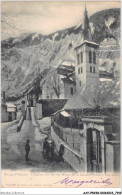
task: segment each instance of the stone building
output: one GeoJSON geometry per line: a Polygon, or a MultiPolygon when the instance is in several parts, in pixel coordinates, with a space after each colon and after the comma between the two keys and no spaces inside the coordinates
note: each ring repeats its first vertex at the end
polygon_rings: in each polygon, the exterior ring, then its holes
{"type": "Polygon", "coordinates": [[[118,140],[112,139],[114,140],[110,139],[109,138],[108,128],[110,130],[112,135],[112,122],[111,118],[103,116],[95,117],[97,116],[91,116],[83,117],[82,120],[82,124],[78,125],[78,121],[76,122],[70,113],[71,112],[64,111],[60,111],[60,112],[53,115],[52,118],[52,126],[51,133],[52,137],[55,142],[57,150],[59,151],[61,145],[63,144],[64,148],[65,148],[63,157],[74,169],[75,170],[81,172],[116,172],[120,171],[120,162],[119,158],[120,154],[120,141],[118,140]]]}
{"type": "Polygon", "coordinates": [[[85,7],[84,14],[84,15],[82,27],[82,33],[81,31],[82,39],[81,44],[79,45],[75,48],[76,54],[76,64],[75,68],[76,82],[76,91],[81,91],[84,85],[89,85],[99,83],[99,60],[98,55],[99,45],[91,40],[90,30],[88,17],[86,8],[85,7]]]}
{"type": "Polygon", "coordinates": [[[72,97],[75,93],[79,93],[83,88],[84,86],[88,86],[94,84],[98,84],[103,81],[112,81],[114,77],[113,74],[106,71],[101,71],[99,65],[99,54],[98,56],[99,50],[99,44],[96,43],[92,41],[92,37],[90,32],[89,21],[86,8],[85,6],[81,34],[81,42],[75,49],[76,55],[76,59],[75,63],[72,64],[71,62],[67,61],[62,61],[58,66],[56,70],[57,72],[58,78],[60,81],[60,85],[61,91],[59,97],[56,96],[55,91],[52,87],[52,89],[49,87],[51,86],[46,83],[44,84],[42,92],[42,98],[47,99],[45,98],[54,99],[60,98],[61,99],[67,98],[68,99],[72,97]]]}
{"type": "Polygon", "coordinates": [[[3,90],[3,95],[1,105],[1,122],[7,122],[11,121],[16,120],[17,112],[17,108],[13,103],[7,102],[6,103],[5,93],[3,90]]]}
{"type": "Polygon", "coordinates": [[[76,84],[74,75],[75,67],[71,62],[63,61],[57,66],[59,67],[55,68],[51,68],[50,70],[50,73],[44,78],[45,82],[44,80],[41,85],[42,89],[42,99],[68,99],[72,97],[76,92],[76,84]]]}
{"type": "Polygon", "coordinates": [[[57,112],[52,115],[51,132],[52,137],[55,142],[58,152],[62,143],[64,147],[64,153],[63,157],[76,171],[81,172],[120,172],[120,104],[118,100],[119,96],[119,83],[110,84],[110,81],[105,87],[110,95],[111,101],[108,97],[106,103],[104,98],[108,94],[104,94],[102,85],[97,92],[96,90],[96,86],[93,86],[93,89],[87,87],[84,92],[74,96],[68,100],[63,109],[57,112]],[[92,97],[88,97],[86,91],[91,91],[95,92],[96,100],[100,95],[99,104],[100,108],[98,113],[97,107],[91,103],[92,101],[92,97]],[[84,94],[86,94],[86,98],[84,98],[84,94]],[[118,102],[118,104],[115,103],[118,102]]]}

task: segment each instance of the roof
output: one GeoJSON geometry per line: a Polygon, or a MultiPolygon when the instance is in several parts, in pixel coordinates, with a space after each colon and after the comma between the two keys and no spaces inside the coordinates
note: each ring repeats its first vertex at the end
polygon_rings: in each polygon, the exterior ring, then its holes
{"type": "Polygon", "coordinates": [[[119,107],[120,105],[120,83],[119,81],[115,81],[109,82],[105,81],[107,82],[100,82],[100,85],[95,85],[85,86],[79,94],[76,94],[68,100],[68,101],[65,105],[63,109],[67,110],[80,109],[93,109],[97,106],[96,105],[100,106],[100,108],[112,108],[119,107]]]}
{"type": "Polygon", "coordinates": [[[12,103],[7,102],[6,104],[7,108],[7,112],[16,112],[16,106],[12,103]]]}
{"type": "Polygon", "coordinates": [[[10,103],[6,103],[8,109],[9,108],[16,108],[16,106],[14,104],[10,103]]]}
{"type": "Polygon", "coordinates": [[[75,94],[72,98],[71,97],[65,105],[63,109],[69,110],[76,109],[82,109],[89,108],[89,107],[83,100],[81,95],[79,94],[75,94]]]}
{"type": "Polygon", "coordinates": [[[111,83],[112,79],[113,78],[100,78],[101,83],[102,82],[106,81],[110,81],[111,83]]]}
{"type": "Polygon", "coordinates": [[[68,74],[68,76],[74,76],[75,75],[75,71],[73,72],[68,74]]]}
{"type": "Polygon", "coordinates": [[[99,70],[100,79],[101,78],[109,77],[110,79],[110,77],[113,78],[113,76],[114,78],[113,73],[107,72],[108,71],[99,70]]]}
{"type": "Polygon", "coordinates": [[[11,108],[7,107],[7,112],[16,112],[16,108],[11,108]]]}
{"type": "Polygon", "coordinates": [[[59,113],[65,117],[71,117],[71,116],[68,112],[64,111],[62,111],[59,113]]]}
{"type": "Polygon", "coordinates": [[[58,64],[60,65],[56,68],[59,70],[66,70],[71,72],[75,70],[75,67],[71,65],[72,66],[68,66],[63,64],[58,64]]]}
{"type": "Polygon", "coordinates": [[[73,78],[69,77],[63,77],[65,78],[61,78],[63,82],[69,83],[72,84],[76,84],[75,80],[73,78]]]}
{"type": "Polygon", "coordinates": [[[75,48],[75,50],[85,44],[91,47],[98,48],[99,46],[100,45],[94,42],[91,42],[86,40],[84,41],[79,45],[75,48]]]}
{"type": "Polygon", "coordinates": [[[68,61],[63,61],[62,60],[61,65],[68,66],[73,66],[76,65],[72,62],[68,61]]]}

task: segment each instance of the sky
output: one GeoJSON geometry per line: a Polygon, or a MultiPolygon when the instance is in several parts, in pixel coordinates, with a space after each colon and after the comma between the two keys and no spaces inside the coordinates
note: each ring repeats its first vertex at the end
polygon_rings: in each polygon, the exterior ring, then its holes
{"type": "MultiPolygon", "coordinates": [[[[80,1],[48,1],[50,2],[44,1],[6,1],[8,2],[3,1],[1,6],[1,10],[2,24],[1,23],[2,31],[2,39],[5,39],[9,37],[14,37],[18,36],[23,33],[32,33],[36,32],[42,34],[49,34],[58,30],[64,29],[78,24],[78,23],[82,22],[83,13],[85,5],[85,3],[80,1]]],[[[86,2],[87,12],[88,10],[88,16],[90,16],[96,12],[99,11],[106,9],[113,8],[119,8],[120,6],[120,2],[113,2],[101,1],[97,2],[91,1],[93,2],[86,2]]]]}

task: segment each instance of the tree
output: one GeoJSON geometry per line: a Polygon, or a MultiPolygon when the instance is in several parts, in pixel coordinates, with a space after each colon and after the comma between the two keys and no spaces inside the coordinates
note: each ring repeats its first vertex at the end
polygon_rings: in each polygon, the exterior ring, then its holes
{"type": "Polygon", "coordinates": [[[58,98],[59,98],[62,92],[63,86],[60,78],[58,74],[57,75],[57,70],[53,70],[55,69],[51,70],[47,81],[48,90],[51,92],[51,91],[54,92],[57,97],[58,98]]]}
{"type": "Polygon", "coordinates": [[[116,105],[116,106],[120,104],[120,82],[115,81],[111,82],[107,81],[109,82],[103,82],[99,84],[86,87],[85,90],[82,90],[81,94],[84,102],[88,107],[94,110],[95,114],[96,115],[100,115],[101,111],[101,109],[106,108],[111,106],[116,105]]]}
{"type": "Polygon", "coordinates": [[[85,116],[96,115],[96,116],[101,115],[110,116],[113,118],[119,117],[116,115],[119,115],[120,99],[120,82],[119,80],[117,81],[118,80],[110,82],[111,81],[106,82],[102,82],[96,85],[85,86],[80,93],[81,94],[77,94],[73,99],[69,100],[69,104],[66,107],[66,109],[74,109],[75,107],[74,114],[78,120],[83,120],[81,119],[85,116]],[[114,108],[112,107],[118,108],[116,114],[115,113],[115,112],[112,113],[111,109],[108,108],[114,108]]]}

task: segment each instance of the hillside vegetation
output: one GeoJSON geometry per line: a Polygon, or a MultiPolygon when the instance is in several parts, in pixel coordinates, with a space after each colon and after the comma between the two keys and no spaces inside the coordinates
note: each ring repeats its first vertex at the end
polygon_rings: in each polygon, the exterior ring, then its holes
{"type": "MultiPolygon", "coordinates": [[[[49,35],[43,35],[35,33],[25,33],[18,37],[14,38],[9,38],[1,42],[1,54],[2,64],[1,69],[2,87],[6,92],[8,97],[16,96],[18,93],[20,97],[27,89],[30,84],[38,77],[39,77],[44,70],[48,70],[50,66],[53,67],[57,67],[62,60],[67,60],[73,62],[75,61],[75,53],[74,49],[77,45],[81,43],[81,32],[82,24],[70,28],[58,31],[49,35]]],[[[116,66],[115,71],[119,72],[119,66],[120,48],[119,44],[120,40],[120,9],[111,9],[98,12],[91,16],[89,20],[93,41],[94,41],[100,44],[99,56],[100,60],[100,66],[101,66],[110,71],[112,70],[113,62],[116,66]]]]}

